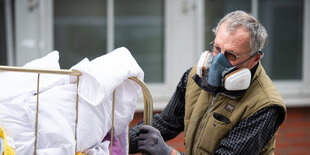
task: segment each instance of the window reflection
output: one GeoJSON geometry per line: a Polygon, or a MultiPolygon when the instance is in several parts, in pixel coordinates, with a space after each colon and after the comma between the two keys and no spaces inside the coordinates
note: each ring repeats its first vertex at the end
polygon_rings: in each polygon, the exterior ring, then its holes
{"type": "Polygon", "coordinates": [[[60,63],[62,68],[69,68],[87,56],[91,60],[96,57],[100,56],[106,53],[106,42],[107,37],[106,32],[106,27],[107,23],[106,16],[106,9],[107,5],[105,0],[68,0],[64,1],[60,0],[54,0],[54,48],[60,52],[60,63]]]}
{"type": "Polygon", "coordinates": [[[281,80],[296,79],[302,79],[302,36],[303,14],[303,0],[259,0],[259,18],[262,23],[265,27],[269,35],[269,41],[264,49],[265,57],[262,61],[266,71],[269,76],[273,79],[281,80]]]}
{"type": "Polygon", "coordinates": [[[4,0],[0,0],[0,65],[6,65],[7,63],[7,58],[6,53],[7,55],[6,46],[6,39],[5,22],[4,5],[4,0]]]}
{"type": "Polygon", "coordinates": [[[145,74],[145,82],[164,82],[164,54],[163,47],[164,37],[163,33],[164,29],[163,24],[164,9],[163,4],[163,0],[115,0],[115,47],[125,46],[130,50],[140,66],[143,70],[145,74]]]}

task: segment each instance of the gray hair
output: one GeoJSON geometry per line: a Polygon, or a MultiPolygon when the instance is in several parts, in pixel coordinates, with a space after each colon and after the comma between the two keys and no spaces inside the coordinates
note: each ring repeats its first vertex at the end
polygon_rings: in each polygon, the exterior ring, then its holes
{"type": "Polygon", "coordinates": [[[250,53],[251,55],[257,52],[262,50],[266,43],[268,38],[268,35],[265,28],[264,27],[257,19],[250,14],[247,13],[243,11],[238,11],[240,10],[229,13],[220,20],[215,29],[214,27],[212,31],[214,32],[215,36],[221,24],[226,23],[228,24],[227,29],[231,32],[235,30],[238,26],[242,26],[248,29],[248,30],[250,34],[250,53]]]}

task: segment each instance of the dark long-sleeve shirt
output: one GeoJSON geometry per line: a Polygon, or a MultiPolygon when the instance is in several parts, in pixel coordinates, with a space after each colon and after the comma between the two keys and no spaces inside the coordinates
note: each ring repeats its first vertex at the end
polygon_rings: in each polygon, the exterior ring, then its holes
{"type": "MultiPolygon", "coordinates": [[[[224,139],[222,139],[215,152],[215,154],[259,154],[259,153],[274,134],[277,130],[280,125],[279,115],[281,111],[280,107],[273,106],[262,109],[251,116],[243,120],[236,125],[224,139]]],[[[190,69],[183,74],[183,75],[180,81],[177,86],[176,90],[173,95],[169,102],[163,111],[159,114],[155,115],[152,122],[152,126],[158,129],[165,141],[169,140],[175,137],[184,130],[185,99],[185,95],[186,87],[187,80],[190,69]]],[[[130,153],[135,153],[139,152],[137,142],[137,138],[139,134],[139,130],[143,123],[142,121],[138,124],[130,129],[130,153]]]]}

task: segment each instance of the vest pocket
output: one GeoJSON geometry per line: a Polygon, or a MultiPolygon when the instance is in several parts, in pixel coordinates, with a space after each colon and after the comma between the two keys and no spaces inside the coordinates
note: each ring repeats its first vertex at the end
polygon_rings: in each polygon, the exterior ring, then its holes
{"type": "Polygon", "coordinates": [[[231,121],[226,117],[220,114],[216,113],[210,113],[210,114],[206,120],[204,126],[200,135],[198,139],[198,150],[202,151],[203,152],[209,153],[213,153],[217,147],[218,143],[219,145],[220,140],[226,136],[232,125],[231,126],[231,121]]]}
{"type": "Polygon", "coordinates": [[[213,113],[213,117],[217,120],[224,123],[229,124],[231,121],[226,117],[222,115],[217,113],[213,113]]]}

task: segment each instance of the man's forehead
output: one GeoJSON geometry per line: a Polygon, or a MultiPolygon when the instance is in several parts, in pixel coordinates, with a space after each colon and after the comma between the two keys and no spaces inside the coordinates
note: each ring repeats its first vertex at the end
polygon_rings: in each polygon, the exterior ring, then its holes
{"type": "Polygon", "coordinates": [[[246,42],[244,43],[249,43],[250,35],[249,31],[244,27],[242,26],[238,27],[232,31],[230,31],[228,30],[226,25],[222,25],[219,29],[219,30],[216,34],[216,38],[222,41],[230,41],[234,42],[235,41],[240,42],[241,40],[246,42]]]}
{"type": "Polygon", "coordinates": [[[248,28],[247,28],[244,26],[240,24],[236,25],[238,24],[235,24],[231,23],[227,21],[223,23],[222,23],[219,28],[220,29],[224,30],[230,33],[236,34],[237,33],[247,33],[249,36],[249,32],[248,28]]]}
{"type": "Polygon", "coordinates": [[[246,28],[242,26],[238,27],[232,31],[229,31],[228,27],[227,29],[227,23],[222,23],[224,24],[221,24],[216,34],[215,43],[215,45],[222,46],[220,47],[224,50],[229,50],[234,52],[235,53],[244,53],[244,51],[249,51],[250,47],[250,36],[249,32],[246,28]]]}

